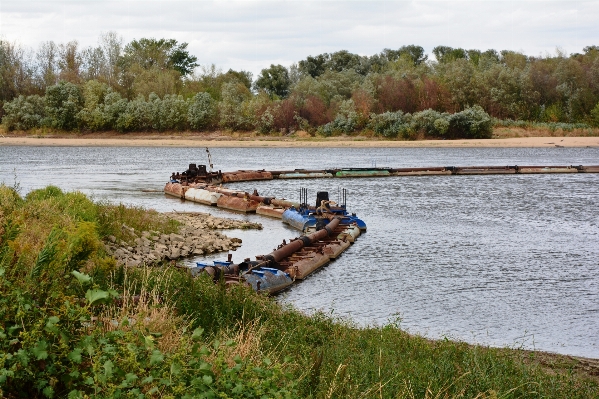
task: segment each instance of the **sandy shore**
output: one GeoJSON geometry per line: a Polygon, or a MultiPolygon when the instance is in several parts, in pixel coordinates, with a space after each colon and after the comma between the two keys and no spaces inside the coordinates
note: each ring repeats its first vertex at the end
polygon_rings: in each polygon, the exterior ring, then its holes
{"type": "Polygon", "coordinates": [[[495,139],[396,141],[388,141],[359,138],[324,138],[320,139],[278,138],[266,139],[262,138],[242,139],[237,139],[229,137],[208,139],[203,136],[169,136],[147,135],[132,137],[128,136],[92,137],[79,136],[75,137],[43,137],[21,136],[0,136],[0,146],[51,146],[146,147],[235,147],[258,148],[268,147],[285,148],[296,148],[300,147],[311,148],[317,147],[340,148],[386,148],[390,147],[399,148],[412,148],[416,147],[427,148],[468,148],[551,147],[599,147],[599,137],[530,137],[495,139]]]}

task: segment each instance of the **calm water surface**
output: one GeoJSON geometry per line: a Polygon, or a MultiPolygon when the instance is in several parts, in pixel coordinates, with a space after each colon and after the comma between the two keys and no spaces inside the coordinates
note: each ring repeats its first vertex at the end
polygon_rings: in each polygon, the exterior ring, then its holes
{"type": "MultiPolygon", "coordinates": [[[[349,318],[362,325],[399,320],[404,329],[433,338],[446,336],[475,343],[535,349],[599,358],[599,237],[598,232],[599,174],[576,174],[572,175],[464,176],[443,176],[252,182],[231,185],[249,191],[255,188],[264,195],[297,199],[300,187],[306,187],[313,198],[317,191],[328,190],[334,200],[340,187],[349,189],[348,207],[367,222],[369,231],[338,259],[277,298],[305,311],[322,311],[349,318]]],[[[161,211],[198,211],[262,222],[264,231],[233,231],[229,234],[243,239],[243,246],[234,253],[234,261],[269,252],[284,239],[295,237],[298,233],[280,222],[255,215],[240,215],[167,197],[160,191],[171,172],[184,170],[188,162],[207,163],[204,149],[144,148],[0,147],[0,180],[11,186],[17,180],[23,193],[52,183],[66,190],[79,190],[100,199],[154,208],[161,211]]],[[[212,153],[217,170],[339,167],[564,164],[599,164],[598,148],[508,149],[236,149],[213,148],[212,153]]],[[[225,258],[224,253],[211,258],[225,258]]]]}

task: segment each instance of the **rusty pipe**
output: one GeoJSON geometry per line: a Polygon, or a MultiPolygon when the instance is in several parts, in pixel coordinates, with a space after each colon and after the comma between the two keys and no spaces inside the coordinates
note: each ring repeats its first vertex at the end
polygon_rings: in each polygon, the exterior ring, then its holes
{"type": "Polygon", "coordinates": [[[335,229],[339,226],[341,219],[335,217],[322,229],[306,236],[302,236],[295,240],[263,257],[264,260],[268,260],[272,263],[277,263],[302,249],[304,247],[321,240],[333,234],[335,229]]]}

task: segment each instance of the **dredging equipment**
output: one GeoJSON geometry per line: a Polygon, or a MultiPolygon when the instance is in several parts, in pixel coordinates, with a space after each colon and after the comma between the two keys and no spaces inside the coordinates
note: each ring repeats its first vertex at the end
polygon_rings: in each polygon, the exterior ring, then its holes
{"type": "Polygon", "coordinates": [[[341,224],[342,218],[330,214],[329,222],[318,230],[310,234],[301,236],[288,243],[284,241],[278,248],[266,255],[256,256],[256,261],[245,260],[238,264],[233,264],[230,256],[228,261],[224,262],[214,261],[212,265],[198,261],[195,268],[191,268],[191,272],[195,275],[203,272],[209,274],[215,282],[222,280],[227,284],[246,284],[250,286],[256,291],[261,291],[273,294],[285,289],[295,281],[303,279],[338,256],[352,244],[343,233],[347,227],[341,224]]]}

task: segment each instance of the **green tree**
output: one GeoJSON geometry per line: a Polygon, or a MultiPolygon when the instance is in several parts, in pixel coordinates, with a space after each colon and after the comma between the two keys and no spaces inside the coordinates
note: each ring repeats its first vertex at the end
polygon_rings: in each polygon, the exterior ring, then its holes
{"type": "Polygon", "coordinates": [[[388,49],[384,49],[380,54],[387,58],[390,62],[396,61],[403,55],[407,55],[412,61],[414,65],[419,65],[425,62],[428,58],[423,47],[415,45],[406,45],[408,46],[403,46],[396,50],[388,49]]]}
{"type": "Polygon", "coordinates": [[[188,43],[179,43],[174,39],[165,39],[143,38],[138,40],[134,40],[125,46],[123,55],[121,61],[127,66],[138,65],[144,69],[149,69],[153,67],[173,69],[177,71],[183,76],[187,75],[193,72],[194,68],[198,66],[197,61],[197,57],[190,55],[187,49],[188,43]]]}
{"type": "Polygon", "coordinates": [[[298,70],[305,75],[310,75],[313,79],[317,77],[324,73],[326,69],[326,65],[330,58],[330,54],[325,53],[313,57],[309,56],[304,60],[299,61],[298,66],[298,70]]]}
{"type": "Polygon", "coordinates": [[[49,87],[46,91],[45,99],[46,105],[46,113],[49,118],[49,124],[53,127],[65,130],[71,130],[75,128],[78,122],[77,115],[83,107],[84,103],[84,99],[80,87],[70,82],[60,82],[59,84],[49,87]]]}
{"type": "Polygon", "coordinates": [[[260,89],[265,91],[272,97],[276,96],[280,98],[283,98],[288,96],[291,83],[288,71],[284,66],[271,64],[270,68],[262,69],[261,73],[254,84],[256,89],[260,89]]]}
{"type": "Polygon", "coordinates": [[[447,46],[436,46],[432,51],[436,58],[438,62],[443,64],[452,62],[458,59],[467,59],[468,55],[467,51],[461,48],[454,48],[447,46]]]}
{"type": "Polygon", "coordinates": [[[216,112],[216,103],[208,93],[204,92],[199,92],[191,100],[188,110],[187,120],[192,129],[201,129],[207,127],[212,121],[216,112]]]}
{"type": "Polygon", "coordinates": [[[44,103],[44,99],[37,95],[27,96],[20,95],[20,96],[4,104],[5,115],[2,120],[3,125],[9,130],[26,130],[41,126],[45,114],[44,103]]]}

